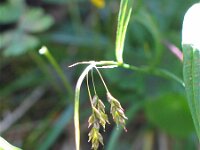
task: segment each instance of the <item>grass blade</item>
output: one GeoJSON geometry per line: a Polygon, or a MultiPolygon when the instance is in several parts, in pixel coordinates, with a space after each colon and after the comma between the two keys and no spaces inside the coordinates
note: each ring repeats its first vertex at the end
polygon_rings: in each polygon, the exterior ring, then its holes
{"type": "Polygon", "coordinates": [[[185,84],[186,91],[189,105],[193,120],[199,140],[200,140],[200,24],[199,20],[200,16],[200,3],[196,3],[198,4],[195,4],[189,9],[185,15],[183,24],[182,37],[182,43],[184,58],[183,63],[184,61],[183,68],[183,73],[185,84]]]}
{"type": "Polygon", "coordinates": [[[117,30],[116,39],[116,47],[115,51],[117,62],[122,63],[123,63],[123,52],[125,37],[127,28],[130,18],[132,10],[132,0],[121,0],[119,13],[118,20],[117,30]]]}
{"type": "Polygon", "coordinates": [[[71,104],[68,108],[67,106],[66,108],[56,122],[54,126],[51,131],[50,131],[46,137],[46,138],[43,143],[39,146],[38,150],[48,150],[52,145],[58,137],[68,123],[70,123],[71,118],[73,111],[73,107],[71,104]]]}
{"type": "Polygon", "coordinates": [[[69,82],[62,70],[59,65],[55,59],[51,54],[47,48],[48,47],[43,46],[39,51],[39,52],[41,55],[45,55],[56,71],[63,82],[63,84],[69,94],[70,99],[71,98],[73,94],[73,91],[69,82]]]}
{"type": "Polygon", "coordinates": [[[200,139],[200,51],[198,50],[193,49],[191,45],[183,45],[184,59],[183,69],[183,73],[185,84],[186,91],[188,99],[188,101],[190,109],[194,123],[199,139],[200,139]]]}

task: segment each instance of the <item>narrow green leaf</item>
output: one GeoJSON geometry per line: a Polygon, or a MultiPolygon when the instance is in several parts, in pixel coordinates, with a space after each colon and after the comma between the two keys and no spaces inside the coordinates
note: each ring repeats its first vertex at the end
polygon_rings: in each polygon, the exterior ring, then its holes
{"type": "Polygon", "coordinates": [[[116,37],[116,48],[115,50],[116,58],[119,63],[123,63],[123,51],[125,39],[126,32],[127,28],[130,18],[132,10],[132,0],[121,0],[119,13],[118,18],[117,32],[116,37]]]}
{"type": "Polygon", "coordinates": [[[183,45],[184,62],[183,67],[183,74],[185,83],[185,87],[188,99],[188,101],[190,109],[194,123],[199,139],[200,139],[200,52],[199,50],[195,50],[191,45],[183,45]]]}
{"type": "Polygon", "coordinates": [[[185,87],[188,99],[188,101],[193,120],[199,140],[200,140],[200,24],[199,20],[200,16],[200,3],[196,3],[198,4],[195,4],[191,7],[190,8],[185,15],[183,23],[182,38],[182,44],[184,57],[183,68],[183,74],[185,83],[185,87]]]}
{"type": "Polygon", "coordinates": [[[68,124],[69,124],[72,117],[73,111],[73,106],[71,105],[67,107],[66,108],[62,113],[55,123],[51,130],[48,133],[45,138],[43,142],[39,145],[37,149],[40,150],[48,150],[55,142],[58,137],[62,132],[66,126],[68,124]]]}

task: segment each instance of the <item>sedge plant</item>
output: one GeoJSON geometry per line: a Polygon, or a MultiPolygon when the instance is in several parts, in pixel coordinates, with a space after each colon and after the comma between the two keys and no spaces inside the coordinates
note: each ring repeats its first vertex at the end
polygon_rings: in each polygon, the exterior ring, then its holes
{"type": "Polygon", "coordinates": [[[108,89],[108,88],[99,70],[99,68],[111,68],[116,67],[123,64],[123,56],[122,58],[123,51],[126,32],[127,27],[130,19],[132,9],[131,0],[122,0],[120,5],[120,9],[118,19],[117,33],[116,40],[116,56],[117,62],[113,61],[103,61],[95,62],[97,61],[83,62],[77,63],[71,66],[70,67],[74,66],[78,64],[89,64],[83,72],[79,78],[76,86],[75,93],[74,117],[75,132],[75,136],[76,150],[80,150],[80,136],[79,113],[79,105],[80,91],[81,85],[85,77],[87,77],[87,84],[92,113],[88,120],[89,126],[88,124],[89,129],[91,126],[91,129],[88,135],[89,136],[89,140],[88,140],[92,145],[91,149],[97,150],[100,144],[104,145],[103,144],[103,138],[100,132],[100,127],[102,126],[105,132],[105,126],[109,123],[108,116],[105,111],[105,106],[103,101],[99,98],[97,93],[95,89],[95,85],[93,75],[93,70],[95,70],[98,74],[106,90],[106,92],[107,100],[110,105],[110,112],[115,123],[119,126],[119,125],[123,127],[125,131],[127,131],[125,126],[127,118],[121,105],[119,101],[114,97],[112,95],[108,89]],[[91,94],[89,85],[88,80],[88,75],[91,70],[92,72],[92,81],[95,95],[93,97],[91,94]]]}
{"type": "MultiPolygon", "coordinates": [[[[82,84],[85,78],[88,91],[89,99],[91,107],[91,114],[88,118],[88,128],[90,128],[88,135],[89,137],[88,142],[91,142],[91,149],[96,150],[100,147],[100,144],[104,146],[103,137],[100,131],[102,127],[104,132],[106,125],[110,123],[108,118],[109,114],[106,113],[105,108],[105,102],[99,98],[98,94],[95,87],[94,75],[94,71],[96,72],[102,82],[106,92],[105,94],[110,107],[110,113],[113,119],[117,126],[121,126],[127,132],[126,126],[126,122],[128,119],[125,114],[125,111],[121,105],[119,100],[114,97],[109,90],[103,77],[99,69],[109,69],[118,67],[130,70],[153,75],[165,78],[172,79],[177,82],[181,85],[186,88],[186,92],[188,97],[188,101],[197,133],[200,140],[200,71],[200,26],[199,22],[200,14],[200,3],[196,4],[189,9],[185,16],[183,25],[182,38],[182,42],[184,58],[183,65],[183,71],[184,81],[172,73],[166,70],[161,68],[149,66],[141,66],[139,67],[125,63],[123,59],[124,46],[127,28],[131,17],[132,7],[132,0],[121,0],[119,12],[118,17],[116,37],[115,47],[115,51],[116,61],[112,60],[106,61],[90,61],[78,62],[68,67],[73,67],[77,65],[82,64],[88,65],[84,70],[80,76],[78,80],[75,89],[74,116],[75,138],[75,144],[76,150],[80,150],[80,131],[79,114],[79,110],[80,92],[82,84]],[[91,81],[93,88],[93,92],[91,92],[89,81],[91,81]],[[90,94],[94,92],[94,95],[90,94]]],[[[58,67],[51,58],[51,56],[47,55],[48,59],[52,62],[52,64],[56,69],[59,74],[61,74],[61,78],[64,79],[64,76],[58,67]]],[[[71,90],[67,81],[63,81],[70,94],[71,90]]],[[[46,51],[46,48],[41,49],[46,51]]]]}
{"type": "Polygon", "coordinates": [[[91,114],[88,120],[88,128],[91,128],[88,135],[89,137],[89,142],[91,142],[91,149],[97,150],[100,144],[103,145],[103,138],[100,132],[101,126],[105,130],[106,124],[109,124],[108,115],[105,111],[105,107],[104,102],[98,96],[98,94],[95,89],[95,85],[94,81],[93,72],[96,71],[100,78],[104,86],[106,91],[105,95],[107,96],[107,101],[110,105],[110,113],[114,121],[117,125],[122,127],[127,132],[126,125],[126,120],[128,119],[125,114],[125,112],[121,105],[119,100],[118,100],[112,95],[107,86],[99,69],[107,69],[112,68],[119,67],[131,70],[154,75],[166,78],[171,78],[179,83],[184,87],[184,82],[178,77],[172,73],[164,69],[160,69],[155,67],[154,68],[146,66],[140,67],[135,66],[128,64],[123,61],[123,57],[124,45],[126,34],[127,29],[131,15],[132,9],[132,0],[121,0],[119,12],[118,16],[115,51],[116,61],[110,60],[112,61],[92,61],[78,62],[68,67],[72,67],[80,64],[84,64],[88,65],[82,73],[79,78],[76,85],[75,92],[74,116],[75,136],[75,142],[76,150],[80,150],[80,133],[79,114],[79,110],[80,92],[82,83],[86,78],[90,103],[91,105],[91,114]],[[92,85],[94,89],[94,95],[91,95],[89,84],[89,75],[91,71],[91,75],[92,85]]]}

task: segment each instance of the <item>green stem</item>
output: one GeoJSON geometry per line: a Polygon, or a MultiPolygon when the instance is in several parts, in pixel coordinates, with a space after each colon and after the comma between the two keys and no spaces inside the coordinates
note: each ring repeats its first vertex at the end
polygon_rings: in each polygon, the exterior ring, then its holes
{"type": "Polygon", "coordinates": [[[94,80],[93,69],[91,71],[92,82],[95,95],[97,95],[95,84],[94,80]]]}
{"type": "Polygon", "coordinates": [[[109,91],[102,76],[100,72],[96,66],[94,66],[94,67],[99,75],[100,78],[105,88],[107,93],[109,93],[109,91]]]}
{"type": "Polygon", "coordinates": [[[47,66],[42,58],[40,57],[39,56],[37,53],[33,52],[31,53],[30,54],[31,60],[32,58],[34,62],[35,60],[36,65],[37,64],[39,68],[45,75],[47,77],[49,82],[50,82],[57,92],[61,93],[60,89],[61,90],[55,81],[54,79],[53,81],[53,76],[51,76],[50,72],[47,67],[47,66]]]}
{"type": "Polygon", "coordinates": [[[164,69],[156,68],[150,68],[145,66],[143,67],[139,67],[141,68],[127,64],[122,63],[124,64],[119,64],[118,66],[123,68],[131,70],[136,71],[143,73],[151,74],[157,76],[164,78],[171,79],[175,80],[176,81],[182,85],[184,87],[185,85],[182,79],[181,79],[174,74],[164,69]]]}
{"type": "Polygon", "coordinates": [[[39,51],[39,53],[46,56],[46,57],[52,65],[60,77],[63,82],[63,84],[66,89],[69,93],[70,99],[72,99],[73,93],[73,91],[69,82],[66,78],[65,75],[55,59],[54,58],[46,47],[42,47],[39,51]]]}
{"type": "Polygon", "coordinates": [[[86,83],[89,97],[91,105],[91,107],[93,107],[92,98],[89,85],[88,74],[86,76],[86,83]]]}
{"type": "Polygon", "coordinates": [[[85,77],[88,73],[94,66],[94,64],[90,64],[83,72],[80,76],[77,82],[75,90],[75,97],[74,112],[74,118],[75,132],[75,136],[76,150],[80,150],[80,132],[79,117],[79,109],[80,89],[83,81],[85,77]]]}
{"type": "Polygon", "coordinates": [[[174,74],[164,69],[156,68],[152,68],[148,66],[144,66],[140,67],[135,66],[124,63],[120,63],[113,61],[88,61],[84,62],[79,62],[74,64],[69,67],[71,67],[81,64],[93,64],[97,66],[97,67],[94,68],[98,69],[98,66],[104,66],[105,69],[107,65],[108,69],[110,65],[111,66],[114,67],[116,64],[116,67],[120,67],[126,69],[139,72],[147,74],[150,74],[164,78],[171,79],[175,80],[176,81],[182,85],[184,87],[185,85],[182,79],[181,79],[174,74]]]}
{"type": "Polygon", "coordinates": [[[135,66],[124,63],[120,63],[113,61],[90,61],[86,62],[79,62],[74,64],[69,67],[71,67],[81,64],[93,64],[97,66],[97,67],[93,67],[96,68],[98,70],[98,66],[115,66],[116,64],[116,67],[120,67],[126,69],[135,71],[143,73],[150,74],[164,78],[167,78],[172,79],[176,81],[182,85],[184,88],[185,86],[185,85],[182,79],[181,79],[174,74],[164,69],[160,68],[152,68],[148,66],[144,66],[140,67],[135,66]]]}

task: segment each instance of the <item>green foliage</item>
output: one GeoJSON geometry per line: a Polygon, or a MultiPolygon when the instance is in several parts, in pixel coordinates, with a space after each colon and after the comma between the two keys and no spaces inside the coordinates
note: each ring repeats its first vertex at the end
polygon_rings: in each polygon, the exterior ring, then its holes
{"type": "Polygon", "coordinates": [[[183,23],[182,36],[182,43],[184,58],[183,69],[183,73],[185,84],[186,91],[190,108],[197,134],[200,141],[200,29],[199,25],[200,25],[199,19],[200,15],[200,3],[198,3],[194,5],[186,12],[183,23]]]}
{"type": "MultiPolygon", "coordinates": [[[[69,3],[72,1],[68,0],[43,0],[44,2],[52,4],[64,4],[69,3]]],[[[73,0],[76,2],[82,2],[86,0],[84,0],[73,0]]]]}
{"type": "Polygon", "coordinates": [[[1,4],[0,7],[0,13],[1,11],[0,16],[0,22],[3,23],[3,24],[16,22],[19,18],[21,14],[21,10],[20,7],[16,7],[14,4],[14,6],[10,4],[1,4]]]}
{"type": "Polygon", "coordinates": [[[188,106],[186,100],[184,96],[177,93],[168,93],[166,94],[162,94],[164,95],[157,97],[149,99],[145,105],[145,113],[149,121],[154,125],[165,132],[174,137],[181,137],[183,138],[188,136],[193,132],[194,128],[192,122],[191,115],[190,115],[188,106]]]}
{"type": "Polygon", "coordinates": [[[150,62],[153,65],[155,65],[160,62],[162,52],[162,48],[161,43],[162,36],[158,29],[158,25],[155,20],[149,13],[145,8],[141,8],[137,14],[136,14],[134,18],[136,22],[140,23],[140,24],[146,28],[151,35],[153,39],[154,45],[153,45],[155,48],[154,57],[153,55],[154,59],[154,60],[150,62]]]}
{"type": "Polygon", "coordinates": [[[53,18],[50,16],[45,14],[42,8],[30,8],[26,7],[22,0],[18,3],[12,3],[12,5],[8,3],[3,4],[5,5],[0,6],[1,13],[0,18],[0,23],[17,23],[17,25],[15,29],[10,31],[5,32],[2,34],[0,36],[1,41],[0,48],[3,48],[4,50],[3,52],[4,56],[18,56],[23,54],[30,50],[32,50],[36,48],[40,43],[38,38],[30,34],[31,33],[39,33],[48,29],[53,25],[53,18]],[[7,7],[12,7],[10,8],[7,7]]]}
{"type": "Polygon", "coordinates": [[[115,50],[116,58],[119,63],[123,63],[123,55],[124,45],[126,34],[127,27],[129,22],[132,10],[132,0],[121,0],[119,12],[118,19],[118,23],[116,37],[116,46],[115,50]]]}
{"type": "Polygon", "coordinates": [[[123,69],[114,69],[110,70],[105,70],[105,75],[109,81],[113,84],[117,85],[118,86],[122,89],[127,90],[137,91],[139,93],[144,91],[144,75],[140,73],[135,73],[131,71],[126,71],[123,69]],[[122,80],[123,77],[123,82],[121,82],[122,80]],[[125,77],[127,78],[124,78],[125,77]],[[138,80],[135,80],[136,79],[138,80]]]}
{"type": "MultiPolygon", "coordinates": [[[[152,0],[134,1],[132,17],[130,16],[132,4],[130,0],[117,1],[113,0],[105,1],[105,8],[100,10],[90,6],[90,1],[86,0],[35,0],[4,0],[0,5],[0,26],[2,30],[0,37],[0,99],[1,103],[0,118],[4,118],[4,115],[20,106],[26,96],[28,97],[33,89],[42,86],[46,91],[42,97],[18,122],[2,134],[8,141],[11,134],[27,122],[28,126],[25,132],[20,132],[23,136],[16,136],[21,142],[20,148],[31,150],[40,149],[40,150],[57,149],[66,144],[67,149],[72,149],[74,133],[71,126],[72,122],[73,110],[75,115],[74,121],[76,126],[76,143],[81,145],[81,149],[97,148],[97,144],[101,148],[103,143],[106,150],[134,149],[139,143],[143,143],[143,149],[147,146],[156,149],[153,145],[160,144],[160,131],[164,132],[165,140],[172,150],[196,150],[197,140],[196,136],[190,136],[194,131],[191,117],[186,103],[182,78],[182,62],[171,53],[171,49],[163,43],[169,43],[176,48],[180,48],[180,32],[183,15],[188,7],[197,0],[186,0],[184,4],[181,0],[152,0]],[[90,89],[92,96],[97,94],[101,99],[94,109],[88,109],[89,102],[85,86],[80,87],[88,72],[96,66],[105,77],[103,84],[96,76],[98,72],[94,71],[93,81],[96,86],[94,91],[90,89]],[[75,96],[75,110],[72,109],[73,94],[71,89],[81,71],[81,67],[73,68],[66,68],[72,63],[85,60],[84,64],[91,67],[86,69],[78,80],[75,96]],[[104,85],[105,82],[109,84],[110,93],[115,96],[114,100],[119,99],[121,104],[111,102],[112,109],[107,101],[104,85]],[[45,44],[49,49],[46,59],[32,50],[38,49],[45,44]],[[95,109],[99,127],[94,125],[94,116],[91,111],[95,109]],[[88,60],[114,60],[114,49],[117,61],[87,61],[88,60]],[[89,119],[90,129],[84,127],[90,115],[89,119]],[[124,133],[125,120],[128,132],[124,133]],[[122,10],[118,15],[118,23],[117,19],[118,7],[122,10]],[[82,101],[79,112],[79,99],[82,101]],[[89,136],[91,144],[87,141],[89,131],[89,136]],[[114,126],[114,122],[120,125],[114,126]],[[90,66],[94,62],[95,66],[90,66]],[[147,133],[150,129],[151,134],[147,133]],[[81,135],[81,143],[79,140],[81,135]],[[116,28],[117,33],[115,38],[116,28]],[[90,130],[95,127],[95,130],[90,130]]],[[[90,81],[88,86],[94,86],[90,81]]],[[[187,68],[190,76],[191,69],[187,68]]],[[[196,93],[189,88],[189,92],[196,93]]],[[[191,59],[189,53],[187,59],[191,59]]],[[[195,91],[199,90],[198,85],[195,91]]]]}
{"type": "Polygon", "coordinates": [[[29,35],[23,32],[18,31],[14,31],[12,32],[7,32],[3,34],[2,33],[2,38],[3,44],[2,42],[2,47],[5,48],[3,53],[5,57],[6,56],[17,56],[21,55],[25,53],[29,50],[31,50],[35,48],[39,45],[39,40],[35,37],[31,35],[29,35]]]}
{"type": "Polygon", "coordinates": [[[48,29],[52,26],[53,22],[53,21],[52,17],[49,16],[44,13],[43,9],[37,8],[31,8],[33,9],[29,9],[22,17],[23,18],[19,23],[19,28],[27,32],[32,33],[36,33],[44,31],[48,29]]]}
{"type": "Polygon", "coordinates": [[[54,142],[58,137],[61,133],[65,126],[68,125],[72,117],[73,111],[73,107],[72,105],[68,107],[66,107],[66,108],[62,113],[58,119],[56,120],[55,124],[50,130],[47,134],[44,139],[45,140],[41,142],[37,147],[38,150],[47,150],[51,147],[54,142]]]}
{"type": "Polygon", "coordinates": [[[190,45],[183,45],[184,55],[184,66],[183,70],[184,78],[186,89],[187,94],[188,98],[188,101],[193,119],[194,123],[197,133],[197,134],[200,139],[200,110],[199,112],[200,104],[200,65],[200,52],[199,50],[194,48],[190,45]]]}

